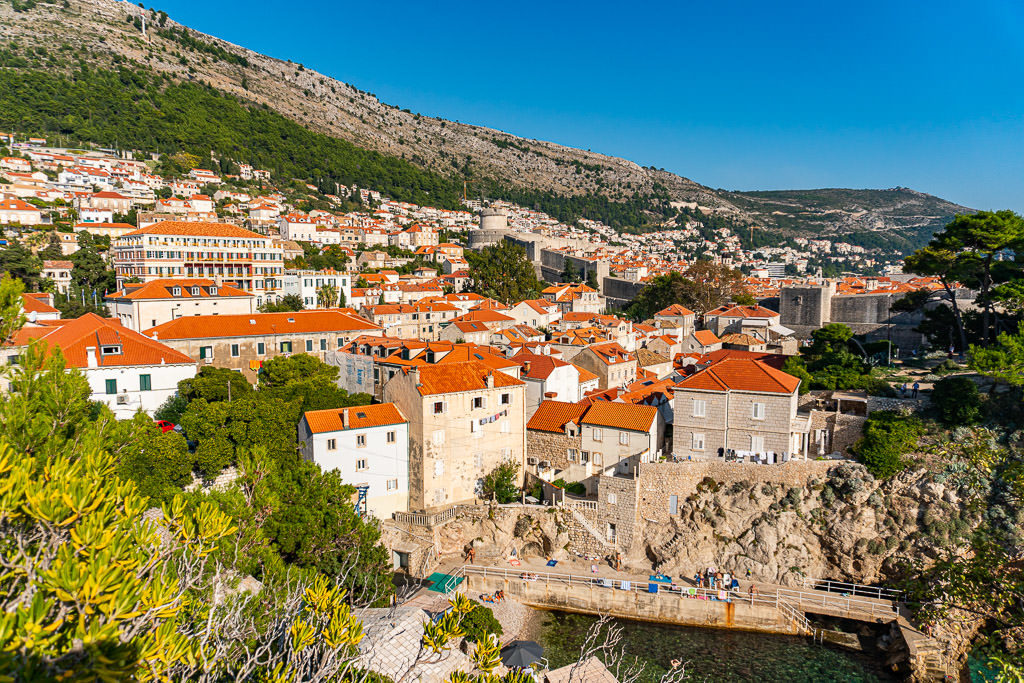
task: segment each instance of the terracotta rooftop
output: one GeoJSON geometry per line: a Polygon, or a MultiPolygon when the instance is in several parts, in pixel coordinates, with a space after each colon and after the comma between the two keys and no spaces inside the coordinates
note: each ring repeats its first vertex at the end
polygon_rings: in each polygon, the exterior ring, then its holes
{"type": "Polygon", "coordinates": [[[657,407],[607,401],[594,401],[583,417],[583,423],[593,425],[636,431],[649,431],[658,413],[657,407]]]}
{"type": "Polygon", "coordinates": [[[736,391],[790,394],[797,390],[800,380],[763,362],[749,358],[726,358],[682,380],[677,386],[683,389],[692,389],[712,391],[736,391]]]}
{"type": "Polygon", "coordinates": [[[518,386],[524,386],[524,382],[512,376],[496,370],[477,360],[471,360],[441,365],[423,365],[410,371],[418,375],[419,384],[417,388],[422,396],[445,394],[487,389],[486,378],[493,375],[495,388],[518,386]]]}
{"type": "Polygon", "coordinates": [[[711,330],[698,330],[692,333],[694,337],[701,345],[707,346],[715,344],[721,341],[711,330]]]}
{"type": "Polygon", "coordinates": [[[170,364],[196,364],[193,359],[152,339],[124,327],[116,320],[103,318],[90,312],[74,320],[66,320],[59,326],[25,327],[16,334],[11,345],[22,346],[33,340],[38,340],[52,349],[60,347],[69,367],[87,368],[88,364],[87,348],[93,347],[98,367],[109,367],[170,364]],[[102,354],[102,346],[119,346],[118,353],[102,354]]]}
{"type": "Polygon", "coordinates": [[[334,310],[315,310],[275,313],[259,313],[235,315],[199,316],[184,316],[144,331],[146,335],[162,340],[208,338],[243,337],[343,331],[364,330],[380,330],[379,326],[364,319],[334,310]]]}
{"type": "Polygon", "coordinates": [[[183,236],[244,238],[268,240],[268,237],[231,224],[211,222],[203,222],[163,221],[128,233],[124,236],[131,236],[147,234],[183,236]]]}
{"type": "Polygon", "coordinates": [[[383,426],[408,422],[394,402],[381,404],[335,409],[308,411],[303,413],[312,434],[345,430],[343,414],[347,413],[348,429],[358,429],[383,426]]]}
{"type": "Polygon", "coordinates": [[[205,279],[160,279],[141,284],[125,284],[122,289],[107,295],[106,299],[126,299],[137,300],[160,299],[183,299],[221,297],[253,297],[250,293],[230,285],[223,284],[217,285],[213,280],[205,279]],[[199,287],[199,295],[193,295],[191,291],[193,287],[199,287]],[[217,287],[217,294],[210,294],[210,287],[217,287]],[[179,287],[181,291],[176,296],[173,292],[175,287],[179,287]]]}
{"type": "Polygon", "coordinates": [[[565,426],[568,422],[579,423],[581,418],[589,406],[585,404],[548,400],[542,402],[527,424],[527,429],[541,431],[555,432],[562,433],[565,426]]]}

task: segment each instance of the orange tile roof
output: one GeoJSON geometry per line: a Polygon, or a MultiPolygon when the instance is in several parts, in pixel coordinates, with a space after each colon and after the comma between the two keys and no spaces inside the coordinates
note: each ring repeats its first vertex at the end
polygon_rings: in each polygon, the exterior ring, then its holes
{"type": "Polygon", "coordinates": [[[779,317],[779,313],[758,305],[753,306],[739,305],[724,305],[706,313],[710,316],[745,318],[754,318],[779,317]]]}
{"type": "Polygon", "coordinates": [[[466,313],[453,319],[453,322],[479,322],[483,323],[492,322],[514,322],[515,319],[511,317],[493,310],[481,309],[475,308],[466,313]]]}
{"type": "Polygon", "coordinates": [[[362,318],[333,310],[314,310],[293,312],[206,316],[184,316],[144,331],[146,335],[160,340],[259,336],[361,330],[381,330],[379,326],[362,318]]]}
{"type": "Polygon", "coordinates": [[[56,313],[60,313],[57,309],[47,303],[50,299],[51,295],[44,293],[24,293],[22,296],[22,305],[25,313],[45,313],[49,314],[56,313]]]}
{"type": "Polygon", "coordinates": [[[526,425],[527,429],[532,430],[562,433],[566,424],[570,422],[578,424],[581,418],[588,408],[587,404],[572,403],[550,400],[546,400],[539,405],[537,410],[526,425]]]}
{"type": "Polygon", "coordinates": [[[599,380],[599,376],[592,372],[578,365],[573,364],[577,369],[579,373],[579,380],[580,384],[591,381],[599,380]]]}
{"type": "Polygon", "coordinates": [[[124,236],[131,236],[147,234],[192,236],[201,237],[207,236],[214,237],[251,238],[266,240],[271,238],[231,224],[211,222],[205,222],[163,221],[128,233],[124,236]]]}
{"type": "Polygon", "coordinates": [[[394,402],[380,404],[337,409],[329,409],[304,412],[304,416],[312,434],[345,430],[343,413],[347,413],[349,429],[360,429],[398,424],[408,422],[394,402]]]}
{"type": "Polygon", "coordinates": [[[726,358],[682,380],[678,386],[684,389],[693,389],[713,391],[736,391],[791,394],[796,390],[801,380],[760,361],[748,358],[726,358]]]}
{"type": "Polygon", "coordinates": [[[654,317],[667,317],[690,316],[696,316],[694,312],[679,304],[673,304],[657,312],[654,317]]]}
{"type": "Polygon", "coordinates": [[[416,370],[419,382],[418,389],[422,396],[454,393],[486,389],[486,379],[488,375],[493,375],[495,388],[526,385],[523,381],[502,372],[494,370],[478,360],[439,365],[429,365],[419,366],[416,370]]]}
{"type": "Polygon", "coordinates": [[[623,348],[616,342],[609,342],[601,344],[596,344],[589,347],[603,363],[610,365],[635,360],[635,356],[623,348]]]}
{"type": "Polygon", "coordinates": [[[698,330],[692,333],[696,340],[701,344],[705,346],[712,345],[719,342],[721,340],[710,330],[698,330]]]}
{"type": "Polygon", "coordinates": [[[523,368],[522,376],[532,379],[547,379],[556,368],[569,366],[570,364],[564,361],[549,356],[534,354],[524,352],[516,355],[513,360],[520,364],[523,368]]]}
{"type": "Polygon", "coordinates": [[[224,284],[216,285],[215,281],[207,279],[161,279],[152,281],[139,285],[126,284],[122,289],[107,295],[106,299],[124,299],[139,300],[180,298],[185,299],[189,298],[230,297],[252,297],[252,294],[236,287],[224,284]],[[181,287],[181,294],[176,296],[172,294],[173,287],[181,287]],[[199,287],[201,292],[197,295],[192,295],[191,288],[195,286],[199,287]],[[208,291],[211,286],[217,286],[217,295],[211,295],[208,291]]]}
{"type": "Polygon", "coordinates": [[[124,327],[116,320],[108,319],[89,313],[55,327],[26,327],[19,331],[12,343],[13,346],[22,346],[35,339],[45,344],[51,349],[60,347],[69,367],[88,368],[87,347],[94,347],[98,367],[110,367],[171,364],[196,364],[192,358],[143,335],[124,327]],[[102,355],[101,345],[121,345],[121,354],[102,355]]]}
{"type": "Polygon", "coordinates": [[[652,406],[606,401],[594,401],[583,418],[583,423],[620,429],[645,432],[649,431],[658,413],[657,408],[652,406]]]}
{"type": "Polygon", "coordinates": [[[721,339],[722,343],[739,345],[752,346],[765,345],[765,342],[749,334],[735,333],[730,333],[725,335],[721,339]]]}

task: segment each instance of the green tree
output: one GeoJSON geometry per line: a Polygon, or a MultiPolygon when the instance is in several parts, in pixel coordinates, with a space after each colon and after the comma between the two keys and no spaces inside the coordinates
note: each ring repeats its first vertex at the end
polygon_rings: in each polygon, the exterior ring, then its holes
{"type": "Polygon", "coordinates": [[[904,415],[894,411],[876,411],[871,413],[864,425],[862,438],[850,449],[873,475],[881,479],[888,478],[903,470],[906,465],[904,456],[916,448],[918,439],[923,433],[923,426],[916,417],[904,415]]]}
{"type": "Polygon", "coordinates": [[[640,292],[628,309],[629,315],[637,320],[647,320],[659,311],[674,304],[682,305],[702,314],[730,301],[746,292],[742,274],[737,270],[707,261],[697,261],[684,272],[673,271],[653,278],[640,292]]]}
{"type": "Polygon", "coordinates": [[[997,338],[997,344],[986,348],[973,345],[969,349],[968,362],[970,367],[981,374],[992,378],[997,383],[1002,383],[1014,386],[1024,386],[1024,321],[1019,326],[1016,334],[1002,333],[997,338]]]}
{"type": "Polygon", "coordinates": [[[21,280],[29,291],[39,291],[41,281],[42,260],[16,240],[12,240],[5,249],[0,249],[0,272],[8,274],[12,277],[21,280]]]}
{"type": "Polygon", "coordinates": [[[498,503],[503,504],[514,502],[519,498],[519,488],[517,484],[517,477],[519,465],[515,461],[510,459],[503,462],[483,478],[481,485],[483,497],[490,499],[495,499],[498,503]]]}
{"type": "Polygon", "coordinates": [[[522,247],[503,240],[500,244],[485,247],[479,252],[466,251],[466,257],[469,264],[469,281],[467,285],[469,290],[508,304],[539,296],[542,286],[535,273],[532,264],[527,260],[525,251],[522,247]]]}
{"type": "Polygon", "coordinates": [[[252,385],[245,378],[242,374],[231,369],[212,366],[203,366],[195,377],[182,380],[178,386],[178,395],[182,397],[186,403],[201,398],[209,402],[233,400],[244,398],[253,391],[252,385]]]}
{"type": "Polygon", "coordinates": [[[568,283],[578,282],[580,278],[579,273],[572,259],[566,258],[564,268],[561,277],[563,282],[568,283]]]}
{"type": "Polygon", "coordinates": [[[259,308],[260,312],[268,313],[273,312],[282,312],[299,311],[304,309],[304,305],[300,296],[296,294],[289,294],[281,297],[275,301],[265,301],[259,308]]]}
{"type": "Polygon", "coordinates": [[[119,428],[127,432],[122,438],[125,445],[117,464],[116,473],[121,479],[134,481],[140,494],[149,498],[153,504],[168,503],[192,481],[192,473],[197,460],[189,450],[185,439],[174,431],[163,433],[150,418],[140,413],[135,419],[119,423],[119,428]]]}
{"type": "Polygon", "coordinates": [[[595,269],[588,269],[587,274],[586,280],[586,284],[593,289],[600,291],[600,285],[597,278],[597,273],[595,269]]]}
{"type": "Polygon", "coordinates": [[[931,399],[932,404],[938,411],[942,422],[948,426],[966,426],[975,424],[979,421],[981,412],[981,398],[976,383],[966,376],[950,376],[942,379],[934,384],[931,399]]]}

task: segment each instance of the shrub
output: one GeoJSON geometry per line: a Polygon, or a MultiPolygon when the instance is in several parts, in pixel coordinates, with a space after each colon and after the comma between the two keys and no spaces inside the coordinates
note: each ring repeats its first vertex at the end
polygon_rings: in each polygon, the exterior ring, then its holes
{"type": "Polygon", "coordinates": [[[483,605],[478,604],[461,620],[461,627],[467,640],[474,641],[484,641],[490,633],[500,637],[503,632],[500,622],[495,618],[491,609],[483,605]]]}
{"type": "Polygon", "coordinates": [[[516,484],[516,477],[519,465],[514,460],[506,460],[483,478],[482,485],[483,497],[489,499],[493,497],[498,503],[502,504],[514,502],[519,497],[519,490],[516,484]]]}
{"type": "Polygon", "coordinates": [[[564,479],[560,478],[553,481],[552,484],[563,489],[567,492],[574,495],[584,496],[587,492],[586,487],[582,482],[575,482],[567,483],[564,479]]]}
{"type": "Polygon", "coordinates": [[[917,418],[892,411],[878,411],[871,414],[864,425],[864,435],[851,450],[873,475],[879,478],[888,478],[902,470],[905,466],[903,455],[913,450],[923,431],[923,427],[917,418]]]}
{"type": "Polygon", "coordinates": [[[964,376],[953,376],[943,378],[935,384],[931,399],[939,413],[940,421],[949,426],[960,426],[974,424],[979,421],[981,413],[981,397],[975,382],[964,376]]]}

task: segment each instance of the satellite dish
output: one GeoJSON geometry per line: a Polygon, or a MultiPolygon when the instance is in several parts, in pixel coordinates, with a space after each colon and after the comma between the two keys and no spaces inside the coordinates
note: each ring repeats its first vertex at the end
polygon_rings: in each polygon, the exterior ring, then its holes
{"type": "Polygon", "coordinates": [[[28,321],[34,324],[37,320],[38,315],[36,311],[31,311],[28,316],[28,321]]]}

